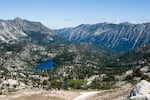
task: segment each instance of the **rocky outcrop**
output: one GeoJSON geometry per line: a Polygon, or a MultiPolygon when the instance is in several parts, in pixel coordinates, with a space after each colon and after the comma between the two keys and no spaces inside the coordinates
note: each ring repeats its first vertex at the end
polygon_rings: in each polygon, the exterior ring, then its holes
{"type": "Polygon", "coordinates": [[[130,93],[129,93],[127,98],[129,99],[138,100],[150,100],[150,83],[148,81],[142,80],[142,81],[138,83],[138,84],[134,86],[130,93]]]}
{"type": "Polygon", "coordinates": [[[17,80],[11,79],[6,79],[8,80],[3,80],[0,84],[1,91],[0,92],[5,93],[10,92],[8,91],[12,91],[19,90],[25,88],[25,84],[24,83],[17,80]]]}

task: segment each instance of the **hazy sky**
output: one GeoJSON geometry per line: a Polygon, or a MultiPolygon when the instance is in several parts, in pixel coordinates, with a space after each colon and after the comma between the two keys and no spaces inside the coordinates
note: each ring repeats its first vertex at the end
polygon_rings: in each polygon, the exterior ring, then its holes
{"type": "Polygon", "coordinates": [[[126,21],[134,23],[149,22],[150,22],[150,0],[0,0],[0,19],[13,19],[17,17],[34,21],[39,21],[41,22],[50,28],[60,28],[67,27],[76,26],[80,24],[88,24],[104,22],[111,22],[115,23],[122,22],[126,22],[126,21]]]}

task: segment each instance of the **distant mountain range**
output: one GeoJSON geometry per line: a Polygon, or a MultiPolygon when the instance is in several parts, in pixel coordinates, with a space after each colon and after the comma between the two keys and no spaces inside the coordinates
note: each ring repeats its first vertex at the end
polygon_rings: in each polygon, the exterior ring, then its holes
{"type": "Polygon", "coordinates": [[[126,51],[130,49],[132,49],[136,47],[141,45],[150,43],[150,23],[137,24],[133,24],[125,22],[125,23],[116,24],[108,23],[102,23],[90,25],[88,24],[83,24],[76,27],[71,28],[67,28],[55,30],[56,34],[70,41],[79,42],[88,42],[98,45],[102,45],[112,49],[116,51],[126,51]]]}
{"type": "Polygon", "coordinates": [[[0,20],[0,42],[5,43],[10,43],[14,41],[30,40],[31,41],[38,44],[60,43],[64,43],[65,40],[66,42],[65,43],[72,43],[70,42],[81,43],[79,42],[90,43],[99,46],[103,46],[116,51],[127,51],[134,48],[145,44],[149,44],[150,42],[150,23],[137,24],[125,23],[116,24],[108,23],[102,23],[90,25],[88,24],[83,24],[76,27],[71,28],[67,28],[55,30],[52,30],[43,25],[39,22],[34,22],[17,18],[13,19],[15,20],[0,20]]]}
{"type": "Polygon", "coordinates": [[[48,43],[53,41],[56,36],[54,36],[54,32],[40,23],[41,22],[34,22],[26,20],[20,19],[21,18],[16,18],[13,20],[0,20],[0,42],[7,43],[9,43],[13,41],[19,41],[23,39],[26,39],[31,40],[35,42],[46,42],[48,43]]]}
{"type": "Polygon", "coordinates": [[[97,58],[98,61],[95,62],[101,63],[99,62],[104,63],[104,61],[98,59],[102,59],[103,57],[110,56],[108,55],[112,53],[108,51],[110,50],[102,46],[95,46],[89,43],[73,43],[69,41],[63,40],[63,38],[59,36],[54,32],[50,29],[46,27],[39,22],[34,22],[17,18],[13,19],[15,20],[0,20],[0,69],[4,68],[9,71],[15,70],[15,68],[24,68],[33,67],[38,61],[42,61],[52,59],[57,59],[54,65],[61,69],[66,63],[67,65],[66,69],[71,63],[74,67],[77,63],[82,63],[79,65],[85,65],[83,64],[89,61],[86,59],[91,59],[94,61],[96,60],[92,58],[97,58]],[[61,60],[64,59],[64,61],[61,60]],[[9,59],[6,58],[8,57],[9,59]]]}
{"type": "MultiPolygon", "coordinates": [[[[145,79],[150,80],[149,76],[147,77],[141,75],[149,75],[150,57],[150,45],[145,45],[150,43],[150,23],[140,24],[128,24],[130,23],[114,24],[103,23],[92,25],[84,25],[84,24],[74,28],[68,28],[57,30],[52,30],[43,25],[39,22],[34,22],[17,18],[13,20],[0,20],[0,82],[2,82],[6,79],[16,79],[24,83],[27,87],[43,89],[58,88],[70,88],[68,87],[79,89],[77,88],[90,89],[107,89],[114,88],[115,83],[126,80],[127,81],[134,81],[134,77],[143,77],[140,79],[145,79]],[[46,61],[51,59],[53,62],[53,68],[50,70],[45,70],[41,69],[38,73],[33,71],[34,67],[38,64],[38,62],[46,61]],[[73,85],[68,82],[72,81],[72,80],[81,84],[85,84],[84,80],[88,80],[90,78],[94,79],[91,81],[86,81],[91,83],[86,87],[78,86],[78,84],[73,85]],[[146,68],[146,71],[139,75],[137,68],[146,68]],[[135,72],[126,78],[125,73],[131,70],[135,72]],[[112,49],[118,51],[129,51],[127,52],[113,52],[112,49]],[[62,86],[66,81],[66,85],[62,86]]],[[[0,83],[0,89],[9,91],[9,87],[5,88],[0,83]]]]}

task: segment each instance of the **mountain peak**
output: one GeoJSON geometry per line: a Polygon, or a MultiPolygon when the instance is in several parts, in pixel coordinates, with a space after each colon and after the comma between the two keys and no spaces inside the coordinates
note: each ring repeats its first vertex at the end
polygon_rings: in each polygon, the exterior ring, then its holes
{"type": "Polygon", "coordinates": [[[15,40],[20,40],[21,37],[21,39],[28,36],[31,38],[33,38],[34,35],[36,37],[37,34],[42,37],[43,37],[43,33],[46,38],[46,35],[48,39],[46,40],[49,40],[48,35],[51,39],[51,35],[53,35],[53,33],[50,29],[43,25],[39,22],[28,21],[20,18],[18,17],[14,18],[16,19],[10,20],[2,20],[2,22],[0,24],[1,27],[0,28],[1,32],[0,30],[0,42],[7,42],[15,40]],[[32,37],[31,35],[32,33],[32,37]]]}
{"type": "Polygon", "coordinates": [[[24,20],[18,17],[17,17],[13,20],[11,20],[20,26],[22,26],[24,21],[24,20]]]}
{"type": "Polygon", "coordinates": [[[123,22],[119,24],[129,25],[132,23],[127,22],[123,22]]]}
{"type": "Polygon", "coordinates": [[[24,19],[19,18],[21,17],[17,17],[13,20],[18,21],[22,21],[24,19]]]}
{"type": "Polygon", "coordinates": [[[134,48],[141,45],[150,43],[150,37],[149,39],[150,33],[150,24],[134,24],[126,22],[118,24],[108,23],[105,22],[103,23],[94,24],[88,25],[89,24],[85,25],[83,24],[77,27],[65,29],[63,30],[57,30],[55,31],[57,34],[58,35],[69,40],[69,41],[84,42],[89,42],[97,45],[98,44],[102,44],[102,45],[112,49],[116,51],[126,51],[134,48]]]}

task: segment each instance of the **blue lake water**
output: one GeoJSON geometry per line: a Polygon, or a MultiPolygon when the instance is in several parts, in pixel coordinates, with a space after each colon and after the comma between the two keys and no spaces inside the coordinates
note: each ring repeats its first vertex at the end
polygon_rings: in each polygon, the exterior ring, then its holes
{"type": "Polygon", "coordinates": [[[48,60],[46,61],[42,61],[37,63],[37,66],[34,67],[34,70],[51,70],[53,66],[53,61],[52,60],[48,60]]]}

